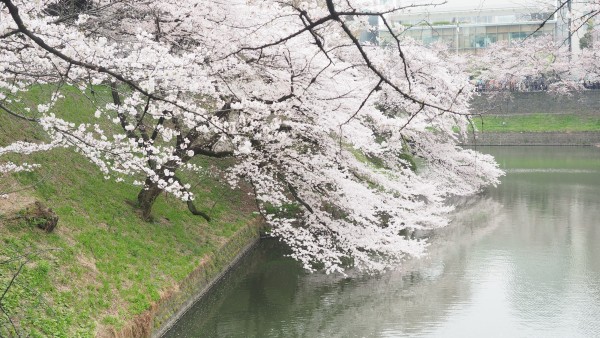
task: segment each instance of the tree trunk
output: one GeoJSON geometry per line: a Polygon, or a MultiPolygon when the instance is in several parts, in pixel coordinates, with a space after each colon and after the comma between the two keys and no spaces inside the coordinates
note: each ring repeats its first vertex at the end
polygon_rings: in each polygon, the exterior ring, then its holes
{"type": "Polygon", "coordinates": [[[145,185],[144,189],[140,191],[137,198],[138,200],[138,205],[142,213],[142,218],[147,221],[151,219],[151,213],[152,207],[157,198],[162,191],[157,184],[153,182],[149,179],[146,179],[145,185]]]}
{"type": "MultiPolygon", "coordinates": [[[[151,221],[151,215],[152,207],[157,198],[163,190],[157,186],[158,185],[147,178],[145,182],[145,187],[139,193],[137,198],[138,206],[141,211],[141,217],[146,221],[151,221]]],[[[206,221],[210,222],[211,218],[206,212],[201,211],[196,208],[192,201],[187,201],[187,206],[189,211],[194,215],[203,217],[206,221]]],[[[176,178],[178,181],[180,180],[176,178]]]]}

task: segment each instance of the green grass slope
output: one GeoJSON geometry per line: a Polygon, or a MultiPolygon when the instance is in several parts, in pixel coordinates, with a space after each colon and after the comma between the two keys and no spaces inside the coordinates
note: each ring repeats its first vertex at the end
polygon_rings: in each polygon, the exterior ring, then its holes
{"type": "Polygon", "coordinates": [[[505,116],[499,115],[485,115],[473,118],[473,123],[479,132],[600,132],[600,116],[583,116],[572,114],[552,114],[534,113],[536,114],[516,115],[509,115],[505,116]]]}
{"type": "MultiPolygon", "coordinates": [[[[214,175],[196,176],[193,182],[198,206],[208,211],[213,219],[210,223],[190,214],[184,204],[167,195],[160,196],[153,210],[154,222],[141,221],[132,203],[140,189],[126,184],[105,180],[96,167],[71,149],[57,149],[27,157],[28,163],[40,163],[42,167],[33,172],[0,177],[0,194],[9,192],[8,199],[0,200],[0,296],[10,286],[0,301],[0,336],[63,337],[92,337],[112,327],[118,329],[135,316],[145,311],[191,272],[209,254],[217,250],[222,243],[238,229],[255,219],[253,203],[244,191],[232,191],[214,175]],[[51,233],[45,233],[25,218],[22,209],[37,200],[55,211],[59,218],[58,227],[51,233]]],[[[0,111],[0,147],[16,140],[43,140],[43,134],[36,125],[15,119],[0,111]]],[[[72,89],[65,88],[66,96],[55,109],[82,121],[94,111],[94,103],[72,89]]],[[[49,95],[40,87],[21,105],[26,106],[36,101],[36,95],[49,95]]],[[[222,162],[198,161],[206,168],[228,165],[222,162]]],[[[107,97],[100,87],[100,96],[107,97]]]]}

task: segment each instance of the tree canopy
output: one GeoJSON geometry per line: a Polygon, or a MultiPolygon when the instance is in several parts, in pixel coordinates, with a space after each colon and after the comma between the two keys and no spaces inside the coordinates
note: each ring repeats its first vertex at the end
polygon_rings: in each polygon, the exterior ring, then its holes
{"type": "MultiPolygon", "coordinates": [[[[475,91],[460,59],[442,47],[427,48],[418,43],[401,37],[401,31],[386,20],[386,14],[407,9],[390,5],[372,5],[371,1],[328,0],[317,2],[257,0],[209,1],[205,0],[117,1],[85,1],[70,7],[68,1],[0,0],[0,113],[37,122],[47,134],[47,142],[29,142],[25,139],[0,147],[0,156],[45,151],[58,147],[73,148],[88,158],[109,178],[141,186],[138,201],[148,219],[153,202],[161,192],[167,192],[187,203],[190,211],[209,220],[209,215],[193,206],[194,197],[180,172],[202,170],[192,161],[194,157],[235,157],[235,164],[224,173],[233,187],[243,180],[251,184],[261,211],[274,233],[292,247],[293,255],[309,270],[320,268],[335,273],[351,265],[370,272],[384,269],[409,256],[420,256],[427,242],[407,235],[407,230],[436,228],[447,225],[448,197],[473,194],[489,184],[496,185],[501,172],[491,156],[457,146],[458,139],[469,127],[469,100],[475,91]],[[111,93],[111,101],[96,106],[95,123],[77,121],[56,110],[66,87],[77,89],[79,95],[93,96],[102,87],[111,93]],[[371,29],[368,18],[377,16],[382,26],[390,32],[393,43],[387,46],[373,46],[359,41],[357,32],[371,29]],[[52,95],[32,109],[17,109],[21,95],[38,84],[52,89],[52,95]],[[284,209],[291,204],[298,208],[292,217],[283,213],[265,213],[267,209],[284,209]]],[[[33,164],[0,161],[0,173],[34,169],[33,164]]]]}

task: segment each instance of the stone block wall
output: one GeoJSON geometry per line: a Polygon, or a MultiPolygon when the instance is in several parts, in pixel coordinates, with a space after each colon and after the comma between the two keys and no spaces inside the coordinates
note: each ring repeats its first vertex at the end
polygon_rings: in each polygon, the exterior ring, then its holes
{"type": "Polygon", "coordinates": [[[470,146],[478,145],[482,146],[486,145],[503,146],[532,145],[576,146],[591,146],[600,145],[600,132],[573,132],[569,133],[553,132],[528,133],[506,132],[487,132],[485,133],[478,133],[474,139],[472,135],[467,140],[463,140],[462,144],[470,146]]]}
{"type": "Polygon", "coordinates": [[[257,220],[241,228],[217,249],[214,254],[209,255],[181,282],[174,286],[169,290],[164,290],[159,301],[152,304],[150,309],[128,321],[121,329],[104,332],[100,335],[96,334],[97,338],[137,338],[160,337],[169,329],[171,325],[201,297],[230,269],[234,266],[239,259],[259,241],[262,223],[257,220]]]}
{"type": "Polygon", "coordinates": [[[569,114],[600,115],[600,90],[587,90],[568,96],[558,96],[543,92],[507,93],[508,95],[503,94],[495,95],[484,94],[474,97],[471,103],[473,113],[491,114],[495,115],[512,114],[546,113],[549,114],[569,114]]]}

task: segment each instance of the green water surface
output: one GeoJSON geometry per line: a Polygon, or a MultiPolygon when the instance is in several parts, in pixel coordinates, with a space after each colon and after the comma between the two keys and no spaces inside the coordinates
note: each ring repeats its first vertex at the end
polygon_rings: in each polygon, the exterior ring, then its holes
{"type": "Polygon", "coordinates": [[[286,250],[275,241],[265,241],[205,297],[191,309],[165,337],[517,337],[600,337],[600,149],[572,147],[496,147],[479,149],[494,155],[507,173],[499,187],[489,189],[475,198],[454,201],[457,206],[451,226],[428,235],[431,243],[428,257],[407,262],[396,271],[370,277],[352,274],[348,277],[305,273],[296,262],[285,256],[286,250]]]}

